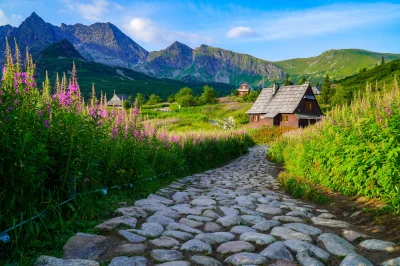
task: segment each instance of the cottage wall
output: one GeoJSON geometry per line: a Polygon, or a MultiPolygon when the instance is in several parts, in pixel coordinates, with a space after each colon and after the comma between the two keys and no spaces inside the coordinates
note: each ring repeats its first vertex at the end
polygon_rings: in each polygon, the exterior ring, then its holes
{"type": "Polygon", "coordinates": [[[249,114],[250,124],[253,127],[258,127],[264,125],[269,126],[273,126],[274,124],[274,122],[272,118],[261,118],[262,114],[251,114],[250,116],[249,114]],[[258,121],[255,121],[255,116],[258,116],[258,121]]]}
{"type": "MultiPolygon", "coordinates": [[[[318,116],[323,114],[316,99],[309,99],[303,98],[300,102],[296,109],[296,113],[307,114],[314,115],[318,115],[318,116]],[[306,106],[307,102],[311,102],[312,104],[312,108],[311,110],[307,110],[306,106]]],[[[314,96],[314,95],[311,88],[309,87],[306,92],[305,95],[310,96],[314,96]]]]}
{"type": "Polygon", "coordinates": [[[295,128],[299,127],[299,120],[295,114],[286,114],[284,115],[288,115],[288,121],[280,121],[281,119],[280,114],[276,117],[279,119],[279,123],[278,125],[286,127],[291,127],[295,128]]]}

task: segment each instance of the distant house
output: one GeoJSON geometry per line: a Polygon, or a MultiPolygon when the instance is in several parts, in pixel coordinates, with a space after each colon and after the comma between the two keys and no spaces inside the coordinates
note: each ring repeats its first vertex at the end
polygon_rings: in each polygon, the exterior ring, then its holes
{"type": "Polygon", "coordinates": [[[303,127],[315,123],[320,120],[323,114],[316,99],[311,86],[307,83],[303,85],[292,85],[280,87],[278,83],[276,83],[270,88],[264,88],[251,108],[247,113],[250,117],[250,124],[255,127],[263,125],[276,126],[303,127]]]}
{"type": "Polygon", "coordinates": [[[253,90],[253,89],[250,84],[246,82],[242,82],[239,87],[238,89],[239,95],[240,96],[247,94],[251,91],[249,90],[253,90]]]}
{"type": "Polygon", "coordinates": [[[128,96],[124,94],[116,94],[114,90],[114,94],[112,98],[107,102],[107,106],[113,107],[117,107],[122,108],[124,99],[129,101],[129,100],[128,96]]]}
{"type": "Polygon", "coordinates": [[[317,96],[321,94],[321,87],[317,86],[313,86],[312,89],[313,92],[315,96],[317,96]]]}

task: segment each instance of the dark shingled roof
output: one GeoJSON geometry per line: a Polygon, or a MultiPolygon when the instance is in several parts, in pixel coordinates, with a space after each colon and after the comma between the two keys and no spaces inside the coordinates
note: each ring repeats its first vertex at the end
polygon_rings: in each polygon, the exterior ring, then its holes
{"type": "Polygon", "coordinates": [[[251,108],[245,113],[252,114],[265,114],[264,117],[274,117],[280,113],[293,113],[298,105],[302,99],[307,89],[311,85],[307,84],[302,85],[292,85],[279,87],[279,88],[275,95],[273,95],[273,88],[264,88],[251,108]]]}

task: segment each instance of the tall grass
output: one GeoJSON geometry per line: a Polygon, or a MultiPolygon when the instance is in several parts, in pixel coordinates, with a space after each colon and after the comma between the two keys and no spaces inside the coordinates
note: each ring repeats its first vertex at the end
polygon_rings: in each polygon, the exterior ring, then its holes
{"type": "Polygon", "coordinates": [[[400,149],[400,91],[396,81],[392,89],[383,93],[374,90],[371,85],[367,84],[366,93],[362,95],[358,94],[351,104],[336,108],[329,112],[323,121],[311,127],[286,133],[279,139],[272,144],[268,154],[269,159],[279,162],[284,162],[288,172],[303,179],[326,187],[346,195],[359,195],[382,200],[393,211],[400,211],[400,177],[399,173],[400,149]]]}
{"type": "MultiPolygon", "coordinates": [[[[56,81],[53,88],[47,78],[40,91],[37,87],[34,78],[34,64],[31,56],[27,55],[23,66],[18,46],[13,56],[7,43],[6,56],[6,64],[3,69],[0,90],[0,193],[0,231],[6,229],[48,208],[52,211],[45,220],[38,219],[10,232],[13,242],[1,247],[0,255],[16,262],[25,256],[27,247],[38,250],[44,231],[50,247],[58,239],[52,239],[49,232],[50,227],[61,229],[70,221],[77,221],[77,217],[88,226],[93,218],[100,217],[94,211],[104,209],[88,197],[83,200],[78,199],[70,204],[64,209],[55,208],[56,204],[76,194],[111,186],[137,182],[168,171],[175,177],[218,166],[246,152],[253,143],[247,134],[231,132],[216,137],[188,135],[177,137],[158,132],[153,128],[144,125],[137,109],[126,111],[121,109],[107,110],[105,97],[96,98],[94,90],[90,104],[86,105],[81,97],[75,67],[68,82],[66,78],[56,81]]],[[[135,191],[139,193],[154,191],[155,185],[148,182],[142,184],[135,191]]],[[[86,227],[78,223],[77,228],[86,227]]],[[[158,179],[157,184],[165,184],[158,179]]]]}

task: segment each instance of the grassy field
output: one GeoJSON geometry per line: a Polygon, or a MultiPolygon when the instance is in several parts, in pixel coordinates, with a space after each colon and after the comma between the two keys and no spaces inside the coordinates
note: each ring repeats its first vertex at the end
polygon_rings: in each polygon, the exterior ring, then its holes
{"type": "MultiPolygon", "coordinates": [[[[142,114],[146,119],[149,124],[175,132],[196,131],[220,130],[215,124],[215,120],[221,120],[232,116],[235,120],[237,128],[244,128],[248,122],[248,115],[244,113],[252,107],[252,103],[241,102],[240,97],[225,97],[220,99],[220,102],[217,104],[191,107],[184,107],[172,112],[163,112],[156,109],[150,109],[145,107],[141,109],[142,114]]],[[[177,104],[172,104],[170,108],[177,108],[177,104]]]]}

